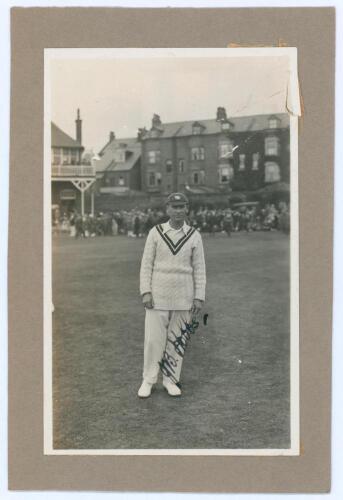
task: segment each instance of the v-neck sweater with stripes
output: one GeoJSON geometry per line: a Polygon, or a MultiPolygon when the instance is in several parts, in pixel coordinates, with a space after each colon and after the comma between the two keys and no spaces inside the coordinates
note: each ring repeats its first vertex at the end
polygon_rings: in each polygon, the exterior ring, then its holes
{"type": "Polygon", "coordinates": [[[186,224],[179,230],[175,230],[167,223],[155,226],[151,229],[146,240],[140,271],[140,291],[141,295],[148,292],[152,293],[154,308],[160,310],[189,310],[192,306],[194,298],[205,301],[206,271],[203,247],[200,233],[186,224]]]}

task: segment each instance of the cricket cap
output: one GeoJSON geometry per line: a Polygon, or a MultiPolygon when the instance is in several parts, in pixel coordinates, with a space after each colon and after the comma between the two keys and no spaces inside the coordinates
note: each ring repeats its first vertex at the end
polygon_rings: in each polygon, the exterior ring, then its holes
{"type": "Polygon", "coordinates": [[[189,202],[186,196],[182,193],[177,192],[175,193],[171,193],[168,197],[166,201],[166,204],[174,205],[178,205],[183,204],[187,205],[190,203],[189,202]]]}

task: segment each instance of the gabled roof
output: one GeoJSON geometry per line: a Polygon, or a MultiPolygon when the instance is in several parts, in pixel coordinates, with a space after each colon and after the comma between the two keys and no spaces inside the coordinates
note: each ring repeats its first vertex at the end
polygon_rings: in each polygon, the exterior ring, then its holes
{"type": "Polygon", "coordinates": [[[110,171],[126,171],[132,168],[141,156],[141,143],[135,138],[119,138],[111,141],[102,149],[102,155],[99,161],[96,162],[96,168],[97,172],[110,171]],[[127,157],[125,162],[115,162],[115,155],[119,148],[127,152],[127,157]],[[120,144],[126,144],[125,148],[121,147],[120,144]]]}
{"type": "Polygon", "coordinates": [[[113,171],[128,171],[132,169],[132,168],[136,163],[139,159],[141,155],[141,151],[133,151],[128,157],[125,162],[117,162],[113,159],[112,161],[106,169],[106,172],[113,171]]]}
{"type": "MultiPolygon", "coordinates": [[[[214,119],[206,119],[208,120],[187,121],[167,123],[162,123],[161,128],[161,133],[159,138],[166,138],[186,136],[192,135],[192,130],[195,123],[203,127],[202,135],[216,134],[221,132],[221,122],[214,119]]],[[[289,116],[286,114],[268,115],[259,115],[236,117],[231,117],[226,121],[233,125],[233,132],[247,132],[263,130],[269,128],[269,120],[271,116],[280,119],[280,128],[287,128],[289,125],[289,116]]],[[[151,137],[148,130],[148,133],[143,137],[146,139],[151,137]]]]}
{"type": "Polygon", "coordinates": [[[137,144],[141,145],[140,144],[137,138],[131,138],[117,138],[107,142],[99,152],[99,156],[103,155],[108,149],[114,149],[118,148],[119,144],[123,143],[127,144],[128,147],[133,147],[137,144]]]}
{"type": "Polygon", "coordinates": [[[81,149],[80,148],[84,149],[82,145],[76,140],[71,137],[61,130],[55,123],[51,122],[51,146],[54,147],[77,148],[81,149]]]}

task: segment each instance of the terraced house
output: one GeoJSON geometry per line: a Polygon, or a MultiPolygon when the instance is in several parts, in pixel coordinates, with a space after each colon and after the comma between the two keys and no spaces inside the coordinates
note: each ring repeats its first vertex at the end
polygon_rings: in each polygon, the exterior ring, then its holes
{"type": "Polygon", "coordinates": [[[290,147],[289,118],[287,114],[247,116],[234,118],[227,118],[225,107],[218,107],[215,119],[163,123],[159,115],[154,114],[150,130],[139,129],[139,137],[142,147],[141,165],[142,171],[142,189],[149,193],[163,194],[175,191],[187,191],[194,194],[229,192],[233,190],[255,190],[272,183],[283,182],[288,183],[290,174],[290,147]]]}

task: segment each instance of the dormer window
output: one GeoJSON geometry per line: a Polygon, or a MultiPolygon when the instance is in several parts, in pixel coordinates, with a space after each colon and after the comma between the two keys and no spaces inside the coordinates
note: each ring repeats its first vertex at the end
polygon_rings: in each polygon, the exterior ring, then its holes
{"type": "Polygon", "coordinates": [[[275,129],[279,127],[279,119],[275,116],[271,116],[269,119],[269,128],[271,129],[275,129]]]}
{"type": "Polygon", "coordinates": [[[203,132],[204,126],[197,122],[194,122],[192,126],[192,134],[195,135],[199,135],[203,132]]]}
{"type": "Polygon", "coordinates": [[[119,163],[121,163],[125,162],[125,151],[121,150],[117,150],[115,154],[115,161],[119,163]]]}

